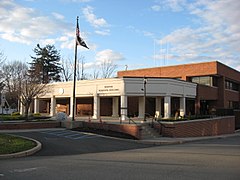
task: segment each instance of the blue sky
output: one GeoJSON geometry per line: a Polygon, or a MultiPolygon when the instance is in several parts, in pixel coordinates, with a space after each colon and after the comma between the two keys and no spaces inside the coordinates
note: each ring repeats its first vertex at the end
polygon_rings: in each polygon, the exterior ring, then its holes
{"type": "Polygon", "coordinates": [[[49,44],[53,44],[60,52],[63,59],[68,59],[73,60],[74,54],[74,45],[76,21],[76,17],[79,16],[81,36],[90,48],[89,50],[82,47],[78,47],[78,56],[84,56],[85,67],[86,71],[96,68],[104,61],[111,61],[115,64],[118,64],[118,70],[124,70],[126,65],[131,69],[200,62],[217,60],[234,68],[240,71],[240,28],[239,24],[240,12],[240,0],[0,0],[0,49],[7,58],[8,61],[18,60],[28,62],[32,61],[30,56],[34,56],[33,50],[38,43],[42,46],[49,44]]]}

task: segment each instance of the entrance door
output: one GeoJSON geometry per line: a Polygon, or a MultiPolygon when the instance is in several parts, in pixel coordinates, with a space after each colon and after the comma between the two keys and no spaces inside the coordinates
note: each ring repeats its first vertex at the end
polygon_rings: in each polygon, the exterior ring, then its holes
{"type": "Polygon", "coordinates": [[[201,100],[200,103],[200,114],[203,115],[209,115],[209,102],[205,100],[201,100]]]}

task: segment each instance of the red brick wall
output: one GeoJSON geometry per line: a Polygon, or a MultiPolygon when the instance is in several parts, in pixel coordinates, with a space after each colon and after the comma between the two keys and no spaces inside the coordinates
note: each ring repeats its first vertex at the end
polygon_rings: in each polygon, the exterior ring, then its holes
{"type": "Polygon", "coordinates": [[[228,78],[235,81],[240,82],[240,76],[238,71],[231,68],[221,63],[216,61],[211,61],[213,62],[194,63],[190,64],[186,64],[173,66],[160,67],[141,69],[123,71],[119,71],[118,73],[118,77],[130,76],[135,77],[144,77],[142,76],[151,77],[166,77],[173,78],[180,77],[184,80],[186,80],[186,77],[191,76],[217,75],[215,74],[217,74],[228,78]]]}
{"type": "Polygon", "coordinates": [[[226,101],[238,101],[240,94],[240,93],[236,91],[226,90],[225,91],[226,101]]]}
{"type": "Polygon", "coordinates": [[[128,134],[136,138],[137,139],[141,139],[141,126],[125,124],[112,124],[102,123],[98,123],[90,122],[92,123],[87,122],[83,122],[83,127],[93,128],[98,129],[109,130],[117,132],[119,132],[123,133],[128,134]]]}
{"type": "Polygon", "coordinates": [[[218,98],[218,88],[214,87],[206,86],[198,84],[197,87],[197,91],[200,97],[199,97],[200,99],[211,100],[217,100],[218,98]]]}
{"type": "Polygon", "coordinates": [[[181,78],[182,80],[186,80],[186,77],[189,76],[200,76],[217,74],[217,62],[215,61],[213,62],[202,63],[194,64],[189,64],[173,66],[161,67],[152,68],[142,69],[133,70],[123,71],[119,71],[118,73],[118,77],[122,77],[126,76],[133,77],[144,77],[142,76],[149,77],[160,77],[177,78],[181,78]]]}
{"type": "Polygon", "coordinates": [[[22,123],[1,123],[0,126],[0,130],[4,130],[17,129],[32,129],[49,128],[55,128],[60,127],[60,122],[24,122],[22,123]]]}
{"type": "Polygon", "coordinates": [[[230,79],[235,81],[240,82],[240,75],[239,75],[240,73],[236,70],[232,69],[225,65],[221,63],[217,63],[218,74],[224,76],[224,77],[228,77],[230,79]]]}
{"type": "Polygon", "coordinates": [[[190,121],[186,122],[176,123],[163,123],[162,127],[158,125],[155,126],[155,128],[161,129],[161,133],[163,136],[170,137],[196,137],[207,136],[211,136],[234,133],[235,129],[235,120],[234,116],[230,116],[226,117],[222,117],[211,119],[190,121]]]}
{"type": "Polygon", "coordinates": [[[235,129],[240,129],[240,110],[236,110],[234,111],[235,119],[235,129]]]}

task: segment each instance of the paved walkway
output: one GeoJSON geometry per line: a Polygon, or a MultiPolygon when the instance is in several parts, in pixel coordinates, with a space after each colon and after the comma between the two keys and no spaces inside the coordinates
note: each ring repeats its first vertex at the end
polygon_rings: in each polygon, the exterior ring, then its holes
{"type": "Polygon", "coordinates": [[[180,144],[190,142],[205,140],[216,139],[218,139],[230,137],[240,136],[240,131],[238,130],[233,134],[228,134],[215,136],[211,136],[195,137],[178,138],[164,137],[163,137],[152,139],[144,140],[139,140],[142,142],[140,143],[151,144],[159,145],[164,144],[180,144]]]}

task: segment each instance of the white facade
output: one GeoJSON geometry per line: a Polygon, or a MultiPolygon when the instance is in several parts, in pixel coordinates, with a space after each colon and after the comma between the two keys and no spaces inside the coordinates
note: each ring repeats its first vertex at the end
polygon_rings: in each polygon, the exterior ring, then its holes
{"type": "MultiPolygon", "coordinates": [[[[157,113],[161,112],[161,102],[164,101],[164,118],[170,117],[171,107],[171,97],[176,97],[180,98],[180,115],[184,115],[186,110],[186,98],[196,98],[196,84],[188,82],[172,79],[153,78],[149,78],[145,79],[146,83],[145,90],[144,87],[144,78],[113,78],[111,79],[83,80],[76,82],[76,98],[80,99],[86,97],[94,99],[92,105],[93,107],[92,118],[96,119],[100,119],[100,99],[105,97],[112,98],[112,104],[111,111],[113,117],[118,117],[120,116],[122,120],[126,120],[128,113],[128,106],[130,102],[128,102],[128,97],[134,97],[138,98],[138,117],[143,119],[145,112],[145,103],[146,98],[150,97],[155,98],[155,109],[157,113]]],[[[56,114],[56,100],[60,98],[70,98],[69,105],[70,110],[69,116],[72,117],[73,89],[73,81],[69,82],[61,82],[57,83],[49,84],[49,92],[43,96],[39,97],[35,99],[34,108],[35,113],[39,112],[39,101],[42,99],[50,99],[50,115],[53,116],[56,114]]]]}

